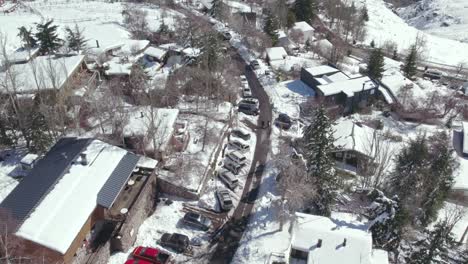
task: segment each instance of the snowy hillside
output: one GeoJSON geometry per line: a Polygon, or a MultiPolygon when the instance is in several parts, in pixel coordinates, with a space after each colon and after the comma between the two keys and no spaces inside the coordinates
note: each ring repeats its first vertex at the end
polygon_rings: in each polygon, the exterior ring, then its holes
{"type": "Polygon", "coordinates": [[[364,0],[360,3],[367,5],[369,16],[369,22],[367,22],[367,36],[365,42],[368,45],[373,39],[377,45],[381,45],[387,41],[391,40],[397,43],[400,52],[404,52],[409,46],[413,44],[420,31],[427,40],[427,48],[428,52],[426,55],[428,60],[435,62],[457,65],[461,62],[468,62],[468,53],[459,51],[464,51],[468,50],[468,43],[464,43],[457,41],[440,37],[423,32],[409,25],[386,5],[383,0],[364,0]]]}
{"type": "Polygon", "coordinates": [[[426,32],[439,36],[453,39],[468,42],[468,1],[464,0],[421,0],[421,1],[406,7],[400,8],[396,10],[401,17],[411,25],[426,32]]]}

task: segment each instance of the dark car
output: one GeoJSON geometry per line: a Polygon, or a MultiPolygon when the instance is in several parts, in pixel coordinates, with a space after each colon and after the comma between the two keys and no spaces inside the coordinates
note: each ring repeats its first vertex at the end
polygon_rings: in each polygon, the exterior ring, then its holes
{"type": "Polygon", "coordinates": [[[427,70],[423,73],[423,77],[426,77],[433,80],[437,80],[442,78],[443,77],[443,73],[439,71],[435,70],[427,70]]]}
{"type": "Polygon", "coordinates": [[[260,67],[260,65],[258,61],[256,60],[252,60],[250,63],[251,68],[255,70],[259,69],[260,67]]]}
{"type": "Polygon", "coordinates": [[[226,31],[227,32],[223,32],[222,35],[224,40],[230,40],[232,37],[231,33],[226,31]]]}
{"type": "Polygon", "coordinates": [[[147,263],[156,264],[165,264],[172,263],[172,260],[170,254],[163,252],[159,249],[155,248],[138,246],[132,252],[133,262],[128,262],[127,260],[126,264],[149,264],[147,263]]]}
{"type": "Polygon", "coordinates": [[[238,106],[238,112],[241,112],[248,115],[253,115],[255,116],[259,114],[259,112],[258,108],[254,105],[246,103],[240,103],[238,106]]]}
{"type": "Polygon", "coordinates": [[[292,121],[290,117],[288,115],[284,114],[279,114],[278,118],[275,121],[275,125],[279,127],[280,128],[287,130],[288,129],[292,126],[292,121]]]}
{"type": "Polygon", "coordinates": [[[234,128],[233,130],[232,128],[231,134],[236,137],[238,137],[245,140],[249,140],[251,136],[250,133],[241,128],[234,128]]]}
{"type": "Polygon", "coordinates": [[[177,252],[180,253],[186,252],[188,249],[190,240],[188,236],[182,234],[174,233],[164,233],[158,242],[161,246],[172,249],[177,252]]]}
{"type": "Polygon", "coordinates": [[[206,231],[210,228],[211,224],[211,220],[208,218],[196,213],[190,212],[189,212],[184,215],[183,220],[184,223],[190,226],[198,228],[202,230],[206,231]]]}

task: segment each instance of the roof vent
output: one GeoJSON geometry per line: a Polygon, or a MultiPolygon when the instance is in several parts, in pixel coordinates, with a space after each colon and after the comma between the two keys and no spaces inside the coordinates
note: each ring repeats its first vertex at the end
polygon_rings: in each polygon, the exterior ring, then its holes
{"type": "Polygon", "coordinates": [[[322,239],[318,239],[317,248],[321,248],[322,244],[322,239]]]}
{"type": "Polygon", "coordinates": [[[80,153],[81,164],[85,166],[88,165],[87,154],[85,153],[80,153]]]}

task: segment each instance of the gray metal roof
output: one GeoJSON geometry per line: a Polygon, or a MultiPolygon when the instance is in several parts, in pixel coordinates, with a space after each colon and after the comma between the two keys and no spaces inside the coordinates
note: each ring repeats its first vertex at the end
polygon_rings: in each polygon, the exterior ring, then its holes
{"type": "Polygon", "coordinates": [[[120,161],[98,194],[97,201],[98,204],[106,208],[110,208],[116,199],[122,189],[130,177],[138,162],[139,156],[132,153],[127,153],[120,161]]]}
{"type": "Polygon", "coordinates": [[[36,207],[40,204],[42,200],[69,169],[73,162],[78,156],[88,145],[93,139],[66,138],[62,138],[48,151],[44,157],[39,160],[28,174],[17,186],[3,201],[0,205],[0,209],[11,215],[15,221],[15,229],[19,228],[26,219],[36,207]]]}

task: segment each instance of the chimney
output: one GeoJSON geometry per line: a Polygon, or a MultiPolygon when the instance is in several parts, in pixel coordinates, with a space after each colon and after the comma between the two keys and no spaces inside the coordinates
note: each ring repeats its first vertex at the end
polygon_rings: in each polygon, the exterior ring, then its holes
{"type": "Polygon", "coordinates": [[[317,248],[321,248],[322,244],[322,239],[318,239],[317,248]]]}
{"type": "Polygon", "coordinates": [[[86,165],[88,165],[88,162],[86,153],[80,153],[81,163],[81,164],[85,166],[86,165]]]}
{"type": "Polygon", "coordinates": [[[96,40],[96,45],[98,49],[100,47],[99,42],[100,41],[96,40]]]}
{"type": "Polygon", "coordinates": [[[344,246],[342,247],[345,247],[347,243],[347,239],[345,237],[342,245],[344,246]]]}

